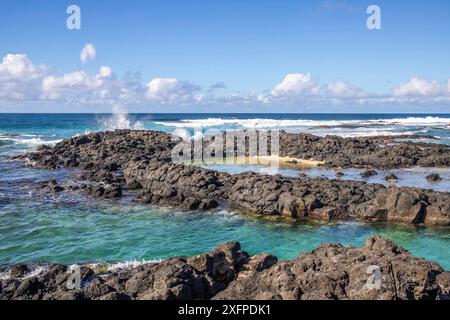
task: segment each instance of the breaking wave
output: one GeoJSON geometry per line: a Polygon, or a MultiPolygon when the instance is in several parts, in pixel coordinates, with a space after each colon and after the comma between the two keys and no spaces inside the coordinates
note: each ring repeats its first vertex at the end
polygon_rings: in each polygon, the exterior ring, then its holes
{"type": "Polygon", "coordinates": [[[113,112],[111,117],[106,119],[102,119],[102,129],[105,131],[113,131],[117,129],[124,129],[143,130],[145,129],[143,123],[140,121],[135,121],[134,123],[130,120],[128,112],[125,108],[121,107],[113,107],[113,112]]]}
{"type": "Polygon", "coordinates": [[[40,137],[36,135],[20,134],[0,134],[0,146],[6,145],[19,144],[33,146],[45,144],[55,144],[61,141],[60,139],[56,140],[47,140],[40,137]]]}
{"type": "Polygon", "coordinates": [[[185,119],[177,121],[163,121],[155,122],[157,125],[174,128],[177,134],[182,136],[183,130],[190,130],[216,128],[220,130],[229,129],[282,129],[293,132],[310,132],[317,135],[335,135],[346,137],[380,136],[399,135],[428,134],[433,130],[441,130],[450,131],[450,118],[446,118],[427,116],[429,117],[410,117],[404,118],[382,119],[352,120],[321,120],[299,119],[266,119],[262,118],[246,119],[211,118],[201,119],[185,119]]]}
{"type": "Polygon", "coordinates": [[[367,120],[310,120],[306,119],[290,120],[281,120],[257,118],[253,119],[228,119],[218,118],[196,119],[182,120],[178,122],[156,122],[156,124],[180,128],[187,128],[208,127],[228,125],[238,125],[244,128],[252,129],[298,127],[354,127],[377,126],[402,125],[407,126],[425,126],[429,125],[438,126],[447,126],[450,130],[450,118],[430,117],[409,117],[407,118],[381,119],[367,120]]]}

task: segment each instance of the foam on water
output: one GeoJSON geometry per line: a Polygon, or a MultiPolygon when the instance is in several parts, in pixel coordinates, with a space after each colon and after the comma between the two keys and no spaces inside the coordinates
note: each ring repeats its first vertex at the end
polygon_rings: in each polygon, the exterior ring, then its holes
{"type": "Polygon", "coordinates": [[[36,135],[22,134],[15,135],[7,134],[0,134],[0,146],[4,145],[17,144],[32,146],[42,145],[43,144],[47,144],[52,145],[62,141],[61,139],[49,140],[42,137],[36,135]]]}
{"type": "Polygon", "coordinates": [[[351,126],[355,127],[360,126],[389,125],[427,125],[450,126],[450,118],[430,117],[417,118],[413,117],[409,117],[405,118],[384,119],[364,120],[320,120],[322,121],[305,119],[289,120],[281,120],[257,118],[253,119],[229,119],[217,118],[195,119],[187,119],[176,122],[156,122],[157,124],[182,128],[191,128],[200,127],[219,126],[229,124],[237,124],[245,128],[251,128],[256,129],[260,128],[291,127],[303,126],[312,127],[325,126],[334,127],[351,126]]]}
{"type": "Polygon", "coordinates": [[[90,267],[94,269],[105,269],[109,272],[116,272],[122,270],[126,270],[135,268],[144,265],[156,263],[160,263],[164,259],[153,259],[149,260],[143,259],[141,260],[132,260],[121,262],[110,263],[104,264],[99,263],[89,264],[90,267]]]}
{"type": "MultiPolygon", "coordinates": [[[[41,276],[49,271],[49,269],[48,265],[43,265],[31,264],[29,267],[31,270],[21,277],[20,278],[20,279],[24,279],[41,276]]],[[[5,270],[7,271],[0,272],[0,280],[7,280],[11,278],[11,274],[10,270],[5,270]]]]}
{"type": "Polygon", "coordinates": [[[127,109],[123,107],[114,106],[112,112],[113,110],[112,117],[102,120],[102,130],[109,131],[113,131],[117,129],[124,129],[143,130],[145,129],[143,123],[140,121],[135,121],[134,123],[129,119],[129,115],[127,109]]]}
{"type": "Polygon", "coordinates": [[[436,117],[427,116],[429,117],[414,117],[383,119],[355,120],[321,120],[299,119],[279,119],[257,118],[249,119],[227,118],[184,119],[177,121],[157,121],[153,123],[162,126],[176,128],[176,130],[208,128],[231,129],[237,128],[246,129],[282,129],[293,132],[310,132],[319,135],[336,135],[347,137],[379,136],[398,135],[427,134],[431,129],[440,130],[450,130],[450,118],[436,117]]]}

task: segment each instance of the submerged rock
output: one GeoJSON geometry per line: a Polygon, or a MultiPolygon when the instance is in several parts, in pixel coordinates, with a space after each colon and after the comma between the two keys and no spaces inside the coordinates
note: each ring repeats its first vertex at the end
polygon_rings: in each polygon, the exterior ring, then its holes
{"type": "Polygon", "coordinates": [[[450,273],[445,271],[435,263],[416,258],[389,240],[379,237],[370,237],[362,248],[344,247],[339,244],[323,244],[312,252],[301,254],[293,260],[279,262],[275,256],[268,254],[261,254],[250,257],[240,246],[239,242],[231,242],[220,245],[210,252],[189,258],[179,257],[168,259],[158,263],[148,263],[129,269],[101,272],[96,272],[89,266],[80,266],[80,288],[69,289],[66,284],[71,274],[66,266],[60,265],[49,266],[49,270],[40,276],[27,276],[26,272],[20,276],[10,271],[9,278],[0,280],[0,300],[19,299],[84,300],[182,300],[205,299],[268,299],[291,300],[332,299],[372,299],[395,300],[450,299],[450,273]]]}
{"type": "Polygon", "coordinates": [[[373,170],[367,170],[362,173],[361,172],[361,177],[364,178],[369,178],[378,174],[377,171],[373,170]]]}
{"type": "Polygon", "coordinates": [[[439,174],[433,173],[426,176],[427,181],[432,182],[437,182],[442,180],[442,179],[439,174]]]}
{"type": "Polygon", "coordinates": [[[394,183],[398,181],[398,177],[394,174],[390,174],[386,176],[385,175],[384,179],[389,182],[392,183],[394,183]]]}

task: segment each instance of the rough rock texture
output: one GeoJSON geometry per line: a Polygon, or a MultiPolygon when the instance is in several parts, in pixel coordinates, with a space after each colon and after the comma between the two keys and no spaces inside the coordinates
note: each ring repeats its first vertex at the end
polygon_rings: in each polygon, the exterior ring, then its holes
{"type": "Polygon", "coordinates": [[[381,299],[385,300],[402,299],[448,299],[449,272],[444,272],[437,264],[412,257],[407,251],[397,246],[392,242],[380,237],[368,238],[363,248],[344,247],[338,244],[324,244],[312,252],[300,255],[292,261],[282,261],[262,271],[252,270],[239,273],[237,278],[223,291],[216,295],[213,299],[271,299],[294,300],[327,299],[381,299]],[[381,275],[378,290],[376,278],[370,282],[369,278],[373,269],[378,269],[381,275]]]}
{"type": "Polygon", "coordinates": [[[319,137],[309,134],[299,134],[287,133],[282,131],[280,134],[280,153],[287,156],[306,159],[314,159],[320,161],[324,161],[326,166],[333,167],[362,167],[391,168],[418,166],[430,167],[441,166],[450,166],[450,148],[445,145],[407,142],[397,142],[395,137],[382,137],[344,138],[336,136],[319,137]]]}
{"type": "MultiPolygon", "coordinates": [[[[118,130],[114,132],[95,133],[65,140],[53,147],[45,146],[21,157],[33,167],[53,169],[59,167],[81,168],[78,178],[84,182],[76,186],[61,186],[55,181],[44,182],[36,187],[53,192],[61,192],[65,190],[80,190],[91,196],[113,199],[121,197],[124,191],[136,191],[136,200],[145,203],[206,210],[214,208],[220,205],[259,215],[280,215],[297,218],[308,218],[328,221],[347,218],[375,221],[396,221],[400,222],[450,225],[450,193],[410,188],[385,187],[381,185],[362,182],[303,177],[298,179],[249,173],[232,175],[178,163],[171,162],[172,149],[181,139],[165,133],[148,131],[118,130]]],[[[352,159],[365,159],[375,164],[371,159],[395,159],[385,165],[414,165],[419,163],[404,160],[421,156],[432,160],[434,166],[442,159],[450,160],[445,146],[424,144],[387,145],[383,148],[399,148],[403,152],[389,154],[379,158],[370,156],[372,151],[375,156],[382,141],[367,139],[346,139],[334,137],[323,138],[301,134],[294,135],[281,132],[282,151],[295,150],[288,155],[305,158],[312,157],[330,163],[325,157],[348,157],[352,159]]],[[[358,161],[352,164],[364,165],[358,161]]]]}
{"type": "MultiPolygon", "coordinates": [[[[280,131],[280,156],[324,161],[324,165],[331,167],[361,167],[392,168],[418,166],[431,167],[441,166],[445,167],[450,166],[450,148],[446,145],[426,143],[402,142],[397,142],[395,137],[380,137],[346,138],[335,136],[320,137],[309,134],[298,133],[294,134],[280,131]]],[[[30,153],[26,157],[34,166],[51,169],[61,166],[100,170],[115,171],[130,160],[145,159],[158,159],[162,161],[170,161],[170,153],[173,147],[180,142],[180,138],[163,132],[147,131],[117,130],[113,132],[100,132],[67,139],[59,143],[54,147],[42,146],[34,153],[30,153]]],[[[205,139],[205,146],[211,142],[205,139]]]]}
{"type": "Polygon", "coordinates": [[[435,263],[416,258],[390,241],[380,237],[368,238],[363,248],[345,247],[338,244],[323,244],[311,253],[301,254],[293,260],[277,262],[277,258],[269,254],[261,254],[251,257],[241,249],[240,244],[236,242],[225,243],[208,253],[188,258],[180,257],[165,260],[159,263],[149,263],[130,269],[102,272],[94,270],[87,265],[80,268],[81,288],[68,289],[66,283],[71,274],[65,265],[52,265],[47,272],[38,276],[26,276],[31,267],[22,264],[10,267],[8,271],[9,278],[0,280],[0,300],[15,299],[102,300],[156,299],[161,300],[222,299],[281,299],[285,300],[326,299],[450,299],[450,273],[445,271],[435,263]],[[376,278],[371,280],[373,265],[380,271],[380,283],[376,278]]]}

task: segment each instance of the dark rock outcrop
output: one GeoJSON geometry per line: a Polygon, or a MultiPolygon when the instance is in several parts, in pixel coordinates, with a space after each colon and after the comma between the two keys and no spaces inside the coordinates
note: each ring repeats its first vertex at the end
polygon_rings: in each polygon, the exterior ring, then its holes
{"type": "Polygon", "coordinates": [[[43,274],[36,276],[26,276],[31,267],[24,265],[10,267],[8,273],[9,277],[0,281],[0,300],[16,299],[85,300],[121,300],[140,299],[163,300],[224,299],[273,299],[294,300],[327,299],[377,299],[394,300],[450,299],[450,273],[445,271],[435,263],[416,258],[392,242],[380,237],[368,238],[363,248],[345,247],[338,244],[324,244],[310,253],[301,254],[293,260],[279,262],[275,256],[268,254],[261,254],[250,257],[246,252],[242,251],[239,243],[233,242],[226,243],[207,253],[189,258],[177,257],[128,269],[109,271],[97,271],[89,266],[80,266],[80,287],[72,289],[67,288],[67,282],[71,274],[65,265],[53,265],[43,274]]]}
{"type": "MultiPolygon", "coordinates": [[[[147,131],[118,130],[114,132],[95,133],[65,140],[52,147],[42,147],[21,157],[34,167],[43,168],[71,167],[81,169],[78,178],[84,182],[79,186],[60,185],[55,181],[45,182],[37,186],[56,193],[66,190],[80,190],[91,196],[111,199],[120,198],[124,192],[134,191],[136,200],[143,203],[206,210],[215,208],[220,205],[259,215],[280,215],[297,218],[307,218],[325,220],[354,219],[450,225],[450,193],[408,188],[396,188],[362,182],[302,177],[298,179],[250,173],[232,175],[180,163],[173,163],[171,159],[172,148],[182,140],[167,133],[147,131]]],[[[373,157],[368,155],[372,151],[376,154],[378,146],[383,143],[388,144],[383,148],[391,148],[392,140],[381,141],[376,139],[347,139],[335,137],[322,138],[303,134],[292,135],[281,131],[280,137],[282,155],[312,158],[332,164],[335,158],[367,159],[347,164],[366,166],[373,157]]],[[[398,152],[374,159],[389,159],[386,165],[417,165],[417,162],[404,161],[402,157],[414,158],[415,150],[425,158],[424,152],[432,153],[434,159],[447,154],[444,146],[424,144],[405,144],[398,152]],[[406,152],[403,148],[413,148],[406,152]]],[[[367,170],[369,176],[375,173],[367,170]]],[[[388,179],[398,179],[393,175],[388,179]]]]}
{"type": "Polygon", "coordinates": [[[375,137],[345,138],[337,136],[332,136],[320,137],[309,134],[297,133],[289,133],[282,131],[280,133],[280,155],[305,159],[313,159],[324,162],[327,167],[368,167],[384,169],[392,169],[401,167],[424,166],[422,167],[450,166],[450,148],[445,145],[426,143],[400,142],[396,139],[400,137],[375,137]]]}
{"type": "Polygon", "coordinates": [[[426,176],[427,181],[432,182],[437,182],[442,180],[442,179],[439,174],[433,173],[426,176]]]}
{"type": "Polygon", "coordinates": [[[385,175],[384,179],[389,182],[393,183],[398,181],[398,177],[394,174],[390,174],[386,176],[385,175]]]}
{"type": "Polygon", "coordinates": [[[362,173],[361,172],[361,177],[365,178],[369,178],[378,174],[377,171],[373,170],[367,170],[362,173]]]}
{"type": "Polygon", "coordinates": [[[329,299],[374,299],[393,300],[448,299],[448,272],[444,272],[437,264],[414,258],[406,251],[388,240],[378,237],[368,238],[363,248],[345,247],[338,244],[324,244],[312,252],[299,255],[296,259],[289,261],[282,261],[263,271],[252,270],[245,273],[239,273],[237,278],[223,291],[216,295],[213,299],[271,299],[294,300],[329,299]]]}

